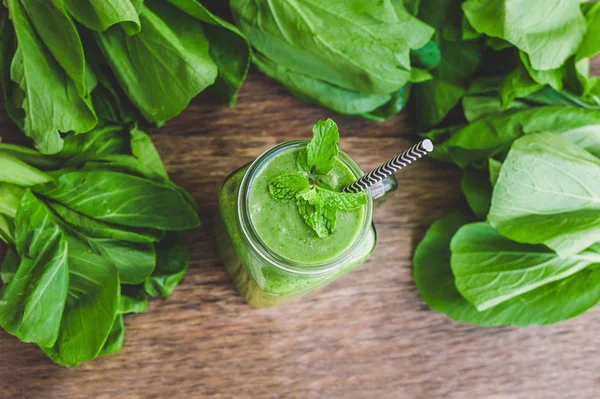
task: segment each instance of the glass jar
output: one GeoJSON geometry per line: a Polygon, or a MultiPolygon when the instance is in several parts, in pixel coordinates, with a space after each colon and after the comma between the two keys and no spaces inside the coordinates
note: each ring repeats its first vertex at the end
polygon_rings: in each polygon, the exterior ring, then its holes
{"type": "MultiPolygon", "coordinates": [[[[216,235],[217,245],[226,269],[240,293],[250,305],[257,307],[270,307],[288,302],[330,282],[348,272],[365,261],[374,250],[376,243],[376,232],[372,222],[373,200],[378,198],[396,189],[397,183],[393,176],[374,186],[366,192],[368,198],[367,207],[360,232],[350,246],[337,256],[323,263],[311,264],[304,264],[291,261],[280,256],[265,245],[257,234],[251,220],[248,201],[249,193],[255,177],[264,165],[282,151],[304,147],[309,141],[292,141],[275,146],[261,155],[253,162],[235,171],[226,178],[219,193],[219,212],[216,223],[216,235]]],[[[356,162],[345,153],[340,150],[340,158],[354,174],[357,179],[365,174],[356,162]]]]}

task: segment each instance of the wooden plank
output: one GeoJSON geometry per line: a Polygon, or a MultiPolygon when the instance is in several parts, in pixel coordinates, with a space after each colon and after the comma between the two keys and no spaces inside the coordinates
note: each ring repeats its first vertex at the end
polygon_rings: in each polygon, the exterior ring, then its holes
{"type": "MultiPolygon", "coordinates": [[[[126,345],[118,354],[69,369],[58,367],[48,360],[38,349],[0,331],[0,398],[154,398],[173,397],[250,398],[539,398],[594,398],[598,396],[600,356],[600,338],[594,327],[600,320],[600,309],[595,309],[580,317],[551,327],[522,329],[509,328],[487,329],[456,323],[429,309],[419,298],[411,275],[411,256],[415,245],[435,219],[463,203],[458,185],[460,173],[456,168],[424,159],[398,175],[403,189],[376,209],[375,220],[380,238],[376,252],[366,264],[315,295],[283,308],[254,310],[239,297],[222,267],[214,246],[212,228],[220,183],[229,172],[257,156],[260,152],[282,141],[310,137],[311,125],[318,119],[333,117],[342,130],[342,147],[367,170],[417,140],[406,112],[381,125],[338,115],[304,103],[288,94],[279,85],[253,72],[240,95],[239,105],[232,109],[198,98],[181,116],[152,134],[174,180],[189,190],[199,203],[204,226],[190,235],[193,246],[191,271],[172,298],[152,300],[147,314],[126,316],[126,345]]],[[[7,141],[25,141],[3,112],[0,116],[0,135],[7,141]]]]}

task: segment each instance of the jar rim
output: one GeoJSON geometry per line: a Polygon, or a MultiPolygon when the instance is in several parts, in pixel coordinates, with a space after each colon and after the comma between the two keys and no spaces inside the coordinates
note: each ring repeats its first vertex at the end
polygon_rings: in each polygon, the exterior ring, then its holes
{"type": "MultiPolygon", "coordinates": [[[[308,144],[309,140],[296,140],[282,143],[271,148],[260,155],[250,164],[243,177],[238,194],[237,208],[238,220],[245,238],[260,257],[274,267],[292,273],[306,275],[319,275],[338,270],[345,265],[347,260],[351,259],[358,250],[362,242],[366,239],[372,222],[373,206],[372,194],[370,189],[366,189],[367,199],[367,209],[364,214],[360,232],[355,239],[351,246],[335,257],[326,261],[317,263],[305,263],[293,261],[281,256],[268,247],[259,236],[250,217],[249,194],[252,184],[259,171],[275,156],[281,152],[296,147],[304,147],[308,144]]],[[[356,162],[347,154],[340,150],[339,158],[351,169],[357,179],[363,176],[364,172],[356,162]]]]}

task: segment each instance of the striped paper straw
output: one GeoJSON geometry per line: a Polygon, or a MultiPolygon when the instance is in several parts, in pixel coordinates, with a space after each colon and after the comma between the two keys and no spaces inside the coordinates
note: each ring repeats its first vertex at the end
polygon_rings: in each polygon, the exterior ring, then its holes
{"type": "Polygon", "coordinates": [[[389,176],[417,160],[433,150],[434,146],[431,140],[425,139],[377,168],[354,182],[343,189],[344,192],[352,192],[354,193],[361,192],[374,185],[380,182],[389,176]]]}

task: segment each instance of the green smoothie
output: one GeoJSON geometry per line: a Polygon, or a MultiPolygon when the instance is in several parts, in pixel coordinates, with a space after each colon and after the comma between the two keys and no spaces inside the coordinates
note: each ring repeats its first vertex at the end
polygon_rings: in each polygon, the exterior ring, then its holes
{"type": "MultiPolygon", "coordinates": [[[[353,211],[338,211],[335,229],[330,236],[321,238],[307,226],[294,203],[276,202],[269,193],[269,182],[277,176],[298,171],[296,164],[297,152],[304,147],[294,142],[272,151],[255,171],[246,166],[234,172],[225,180],[219,195],[220,216],[216,222],[217,243],[226,267],[240,293],[254,307],[268,307],[287,302],[329,282],[346,273],[366,260],[375,248],[375,231],[370,220],[366,221],[370,216],[371,203],[353,211]],[[287,265],[293,265],[292,269],[268,260],[261,253],[267,249],[286,260],[287,265]],[[242,180],[247,173],[252,175],[248,187],[242,187],[242,180]],[[239,204],[239,197],[246,198],[248,207],[239,204]],[[248,228],[254,229],[256,240],[247,234],[248,228]],[[242,225],[244,219],[252,226],[243,230],[242,225]],[[246,190],[246,196],[240,196],[240,187],[246,190]]],[[[338,190],[356,179],[358,171],[354,170],[340,157],[335,163],[333,170],[325,176],[321,176],[319,184],[338,190]]]]}
{"type": "MultiPolygon", "coordinates": [[[[283,151],[270,161],[258,172],[250,189],[249,202],[250,215],[252,223],[259,237],[265,245],[280,256],[294,262],[310,264],[326,262],[337,257],[348,249],[357,239],[361,232],[366,207],[362,207],[354,211],[338,212],[337,217],[336,228],[333,234],[327,237],[321,238],[306,224],[298,211],[295,203],[283,203],[275,201],[271,196],[268,189],[268,185],[275,177],[288,173],[292,173],[297,171],[296,161],[299,149],[295,148],[283,151]]],[[[350,168],[338,158],[332,171],[322,178],[327,185],[337,191],[353,182],[356,178],[350,168]]]]}

